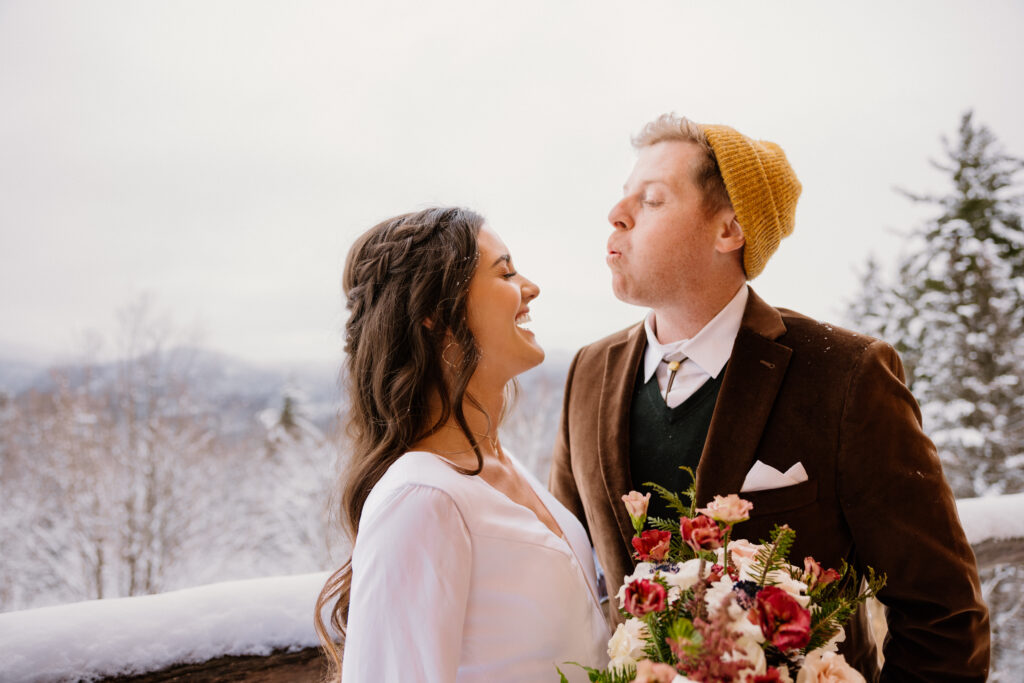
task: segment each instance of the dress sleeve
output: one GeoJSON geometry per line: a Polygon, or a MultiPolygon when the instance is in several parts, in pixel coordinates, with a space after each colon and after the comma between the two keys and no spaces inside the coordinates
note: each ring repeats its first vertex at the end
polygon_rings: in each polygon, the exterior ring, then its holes
{"type": "Polygon", "coordinates": [[[985,681],[989,657],[989,627],[987,610],[982,601],[975,559],[959,521],[952,492],[944,477],[935,447],[922,431],[920,410],[904,383],[902,364],[894,348],[877,340],[865,350],[849,387],[840,434],[839,489],[844,513],[854,537],[857,570],[862,572],[869,566],[887,574],[887,583],[878,597],[888,608],[889,639],[885,643],[882,681],[985,681]]]}
{"type": "Polygon", "coordinates": [[[362,519],[352,556],[352,587],[343,657],[342,680],[346,683],[389,681],[447,683],[455,681],[459,665],[463,628],[471,577],[472,553],[470,533],[454,501],[446,492],[429,486],[409,485],[398,489],[388,500],[362,519]]]}

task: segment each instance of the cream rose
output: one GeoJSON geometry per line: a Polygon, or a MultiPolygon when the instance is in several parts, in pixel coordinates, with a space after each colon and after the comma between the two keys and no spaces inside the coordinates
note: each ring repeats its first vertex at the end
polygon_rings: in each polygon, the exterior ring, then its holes
{"type": "Polygon", "coordinates": [[[804,664],[797,676],[796,683],[866,683],[865,678],[848,664],[843,655],[818,649],[808,654],[805,659],[804,664]]]}
{"type": "Polygon", "coordinates": [[[608,653],[610,660],[610,668],[624,668],[636,665],[637,661],[644,656],[644,640],[648,635],[647,627],[640,619],[630,618],[618,626],[608,644],[608,653]]]}

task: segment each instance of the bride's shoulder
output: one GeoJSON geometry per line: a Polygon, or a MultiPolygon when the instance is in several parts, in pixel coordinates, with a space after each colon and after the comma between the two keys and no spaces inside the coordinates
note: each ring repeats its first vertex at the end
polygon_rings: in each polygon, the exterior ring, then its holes
{"type": "Polygon", "coordinates": [[[457,484],[464,476],[453,469],[451,465],[435,454],[427,451],[409,451],[400,456],[388,469],[379,482],[388,485],[400,485],[408,483],[428,485],[443,488],[457,484]]]}
{"type": "Polygon", "coordinates": [[[457,503],[462,499],[467,477],[454,470],[451,466],[435,454],[423,451],[411,451],[400,456],[388,469],[371,491],[365,505],[369,508],[374,508],[404,490],[415,487],[433,489],[450,497],[457,503]]]}

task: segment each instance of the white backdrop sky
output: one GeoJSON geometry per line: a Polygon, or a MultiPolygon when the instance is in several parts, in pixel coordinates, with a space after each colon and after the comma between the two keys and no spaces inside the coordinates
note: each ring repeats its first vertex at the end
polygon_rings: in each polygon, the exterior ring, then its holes
{"type": "Polygon", "coordinates": [[[857,272],[870,251],[889,261],[901,242],[891,231],[913,226],[923,214],[892,189],[940,190],[944,183],[927,161],[940,156],[939,135],[954,133],[961,113],[971,107],[1012,153],[1023,155],[1024,2],[726,2],[589,0],[416,2],[218,1],[177,0],[173,2],[0,0],[0,353],[44,357],[72,353],[82,329],[111,330],[116,309],[148,292],[183,325],[201,321],[207,345],[259,362],[336,359],[344,317],[338,279],[353,236],[389,215],[438,203],[467,205],[483,213],[510,247],[519,269],[540,284],[543,294],[532,308],[537,337],[548,349],[572,349],[639,319],[643,312],[614,300],[603,260],[609,210],[634,161],[628,138],[653,116],[672,110],[782,144],[804,185],[795,231],[753,286],[770,302],[834,321],[857,286],[857,272]]]}

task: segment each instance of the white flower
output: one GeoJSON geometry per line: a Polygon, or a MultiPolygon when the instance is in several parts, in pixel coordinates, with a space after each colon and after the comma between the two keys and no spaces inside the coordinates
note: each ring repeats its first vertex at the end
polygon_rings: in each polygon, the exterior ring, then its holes
{"type": "Polygon", "coordinates": [[[637,661],[644,657],[644,650],[645,640],[649,635],[646,625],[640,620],[636,618],[631,618],[619,625],[608,643],[608,652],[611,668],[624,668],[636,665],[637,661]]]}
{"type": "Polygon", "coordinates": [[[759,643],[750,637],[742,637],[735,642],[741,651],[727,653],[721,658],[726,661],[746,660],[750,666],[740,671],[741,680],[747,680],[756,675],[764,674],[767,669],[767,663],[765,655],[759,643]]]}
{"type": "Polygon", "coordinates": [[[735,603],[729,607],[729,613],[732,620],[730,626],[730,630],[735,634],[741,638],[747,638],[759,644],[765,642],[765,637],[759,624],[753,623],[747,617],[749,611],[744,609],[735,603]]]}
{"type": "Polygon", "coordinates": [[[680,596],[682,592],[694,586],[699,580],[699,575],[700,559],[694,559],[681,563],[673,565],[679,571],[663,571],[658,574],[665,580],[669,587],[668,600],[670,604],[676,601],[680,596]]]}
{"type": "Polygon", "coordinates": [[[706,589],[704,597],[705,602],[711,614],[715,614],[719,612],[729,597],[729,607],[736,602],[733,592],[733,583],[730,577],[724,576],[706,589]]]}
{"type": "Polygon", "coordinates": [[[807,654],[803,666],[797,676],[796,683],[866,683],[864,677],[850,666],[842,655],[832,652],[826,652],[821,649],[817,649],[807,654]]]}

